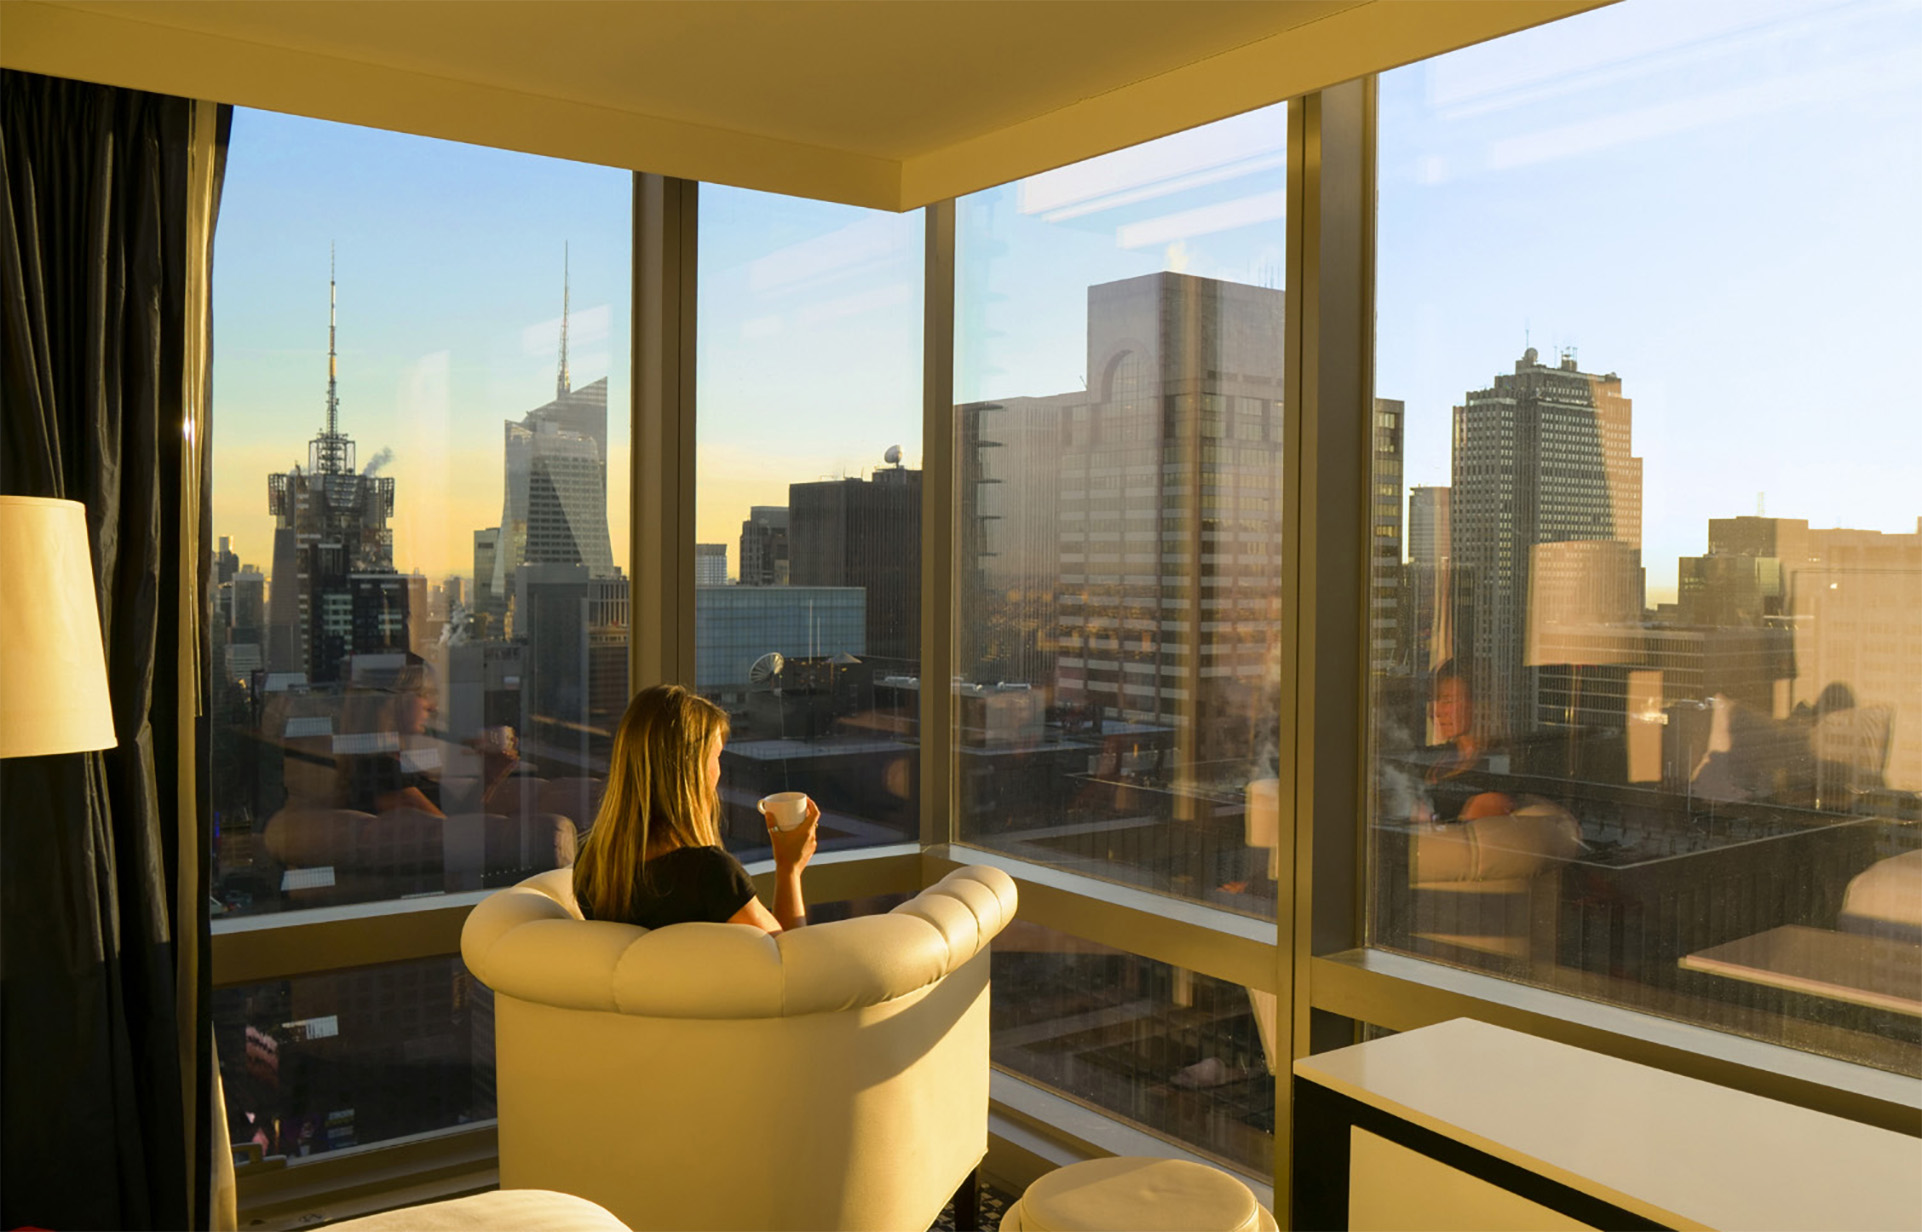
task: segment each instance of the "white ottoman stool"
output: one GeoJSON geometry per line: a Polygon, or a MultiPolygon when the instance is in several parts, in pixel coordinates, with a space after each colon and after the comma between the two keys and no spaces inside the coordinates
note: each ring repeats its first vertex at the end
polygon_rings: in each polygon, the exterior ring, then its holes
{"type": "Polygon", "coordinates": [[[491,1191],[463,1198],[402,1208],[328,1225],[331,1232],[491,1232],[496,1229],[518,1232],[628,1232],[627,1226],[596,1203],[572,1195],[549,1191],[521,1189],[491,1191]]]}
{"type": "Polygon", "coordinates": [[[1092,1160],[1057,1169],[1034,1182],[1002,1218],[1002,1232],[1278,1232],[1278,1223],[1245,1184],[1224,1171],[1190,1161],[1125,1156],[1092,1160]]]}

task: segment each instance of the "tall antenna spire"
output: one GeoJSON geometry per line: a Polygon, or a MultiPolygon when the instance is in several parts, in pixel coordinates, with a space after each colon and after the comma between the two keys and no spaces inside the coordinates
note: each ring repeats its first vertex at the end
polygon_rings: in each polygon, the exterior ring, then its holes
{"type": "Polygon", "coordinates": [[[310,469],[316,473],[337,474],[353,471],[353,444],[340,434],[338,423],[337,376],[336,279],[334,247],[330,245],[328,379],[326,401],[326,419],[324,429],[310,444],[310,469]]]}
{"type": "Polygon", "coordinates": [[[564,241],[564,279],[563,312],[560,335],[559,365],[557,379],[557,399],[569,393],[571,389],[571,378],[568,365],[568,323],[570,303],[570,296],[568,262],[568,245],[564,241]]]}
{"type": "Polygon", "coordinates": [[[327,415],[325,433],[329,438],[338,435],[336,323],[336,274],[334,245],[330,242],[330,294],[329,317],[329,368],[326,410],[327,415]]]}

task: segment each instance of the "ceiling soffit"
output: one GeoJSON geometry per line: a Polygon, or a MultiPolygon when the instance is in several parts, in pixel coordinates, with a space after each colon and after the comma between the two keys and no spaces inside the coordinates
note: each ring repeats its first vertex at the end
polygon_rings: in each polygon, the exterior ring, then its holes
{"type": "Polygon", "coordinates": [[[875,3],[864,0],[660,0],[622,5],[599,0],[511,0],[459,5],[439,0],[292,0],[252,5],[189,0],[4,0],[0,8],[0,63],[17,68],[739,186],[898,211],[984,188],[1586,9],[1600,0],[1056,0],[875,3]]]}

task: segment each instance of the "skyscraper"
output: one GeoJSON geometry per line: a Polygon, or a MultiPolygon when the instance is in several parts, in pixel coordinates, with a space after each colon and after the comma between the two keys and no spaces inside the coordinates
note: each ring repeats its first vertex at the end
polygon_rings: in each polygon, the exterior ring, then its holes
{"type": "Polygon", "coordinates": [[[712,544],[698,543],[695,548],[696,585],[724,585],[727,580],[727,546],[723,544],[712,544]]]}
{"type": "Polygon", "coordinates": [[[1582,373],[1571,350],[1550,367],[1530,346],[1510,374],[1497,375],[1492,387],[1468,392],[1462,405],[1454,408],[1450,532],[1452,565],[1470,571],[1475,581],[1472,628],[1456,630],[1455,657],[1466,658],[1478,718],[1493,734],[1522,735],[1533,727],[1537,683],[1535,669],[1527,663],[1531,552],[1538,544],[1597,540],[1614,541],[1627,552],[1625,568],[1634,570],[1635,606],[1639,609],[1643,462],[1631,454],[1631,401],[1622,395],[1619,376],[1582,373]]]}
{"type": "Polygon", "coordinates": [[[308,466],[268,475],[269,510],[276,518],[267,622],[269,671],[304,673],[316,683],[341,680],[344,661],[355,653],[404,649],[408,646],[407,591],[393,572],[391,517],[394,506],[394,479],[356,471],[356,443],[339,430],[335,307],[336,287],[330,271],[328,379],[323,430],[310,442],[308,466]]]}
{"type": "Polygon", "coordinates": [[[739,584],[749,586],[786,585],[791,581],[788,540],[789,512],[787,507],[753,506],[749,519],[743,522],[739,544],[739,584]]]}
{"type": "Polygon", "coordinates": [[[1275,610],[1280,580],[1280,481],[1284,436],[1281,412],[1283,292],[1165,271],[1088,288],[1088,392],[1062,408],[1060,433],[1058,698],[1121,718],[1175,728],[1175,764],[1205,777],[1213,761],[1239,784],[1260,742],[1259,727],[1273,712],[1278,678],[1275,610]]]}
{"type": "Polygon", "coordinates": [[[1054,681],[1060,538],[1061,423],[1064,407],[1086,401],[1082,394],[1012,398],[958,405],[959,528],[956,569],[971,607],[958,625],[959,650],[957,670],[976,683],[1007,682],[1048,685],[1054,681]]]}
{"type": "Polygon", "coordinates": [[[473,635],[481,637],[499,637],[499,620],[506,606],[504,597],[496,596],[493,586],[501,533],[499,526],[473,531],[473,583],[465,604],[469,615],[473,620],[473,635]]]}
{"type": "Polygon", "coordinates": [[[1375,398],[1372,441],[1374,488],[1371,494],[1371,553],[1369,587],[1370,657],[1371,669],[1378,672],[1390,670],[1400,659],[1400,593],[1402,577],[1403,513],[1404,405],[1400,400],[1375,398]]]}
{"type": "Polygon", "coordinates": [[[235,556],[233,570],[229,579],[216,585],[214,600],[214,632],[217,639],[216,652],[228,679],[246,679],[254,670],[266,667],[262,644],[265,627],[265,577],[253,564],[240,564],[235,556]]]}
{"type": "Polygon", "coordinates": [[[866,591],[865,634],[869,655],[904,661],[919,661],[921,472],[903,467],[892,449],[888,465],[876,469],[869,481],[855,478],[791,484],[789,512],[790,583],[797,586],[860,587],[866,591]]]}
{"type": "Polygon", "coordinates": [[[524,752],[585,772],[607,763],[614,731],[628,700],[629,581],[626,577],[594,576],[585,566],[527,563],[515,572],[516,641],[522,644],[520,733],[524,752]]]}
{"type": "Polygon", "coordinates": [[[595,578],[615,576],[606,513],[607,471],[607,381],[605,377],[575,391],[567,359],[568,291],[564,275],[564,298],[555,399],[529,412],[519,423],[505,423],[505,490],[499,542],[489,585],[494,603],[505,606],[514,594],[514,572],[522,564],[581,565],[595,578]]]}
{"type": "Polygon", "coordinates": [[[736,586],[698,587],[696,593],[696,686],[700,694],[736,710],[746,705],[753,689],[770,687],[754,681],[752,668],[772,651],[792,660],[824,661],[839,654],[866,657],[866,596],[859,588],[786,585],[778,587],[736,586]]]}
{"type": "Polygon", "coordinates": [[[215,556],[215,584],[220,585],[229,582],[240,567],[239,557],[232,551],[230,536],[220,536],[218,540],[218,551],[215,556]]]}
{"type": "Polygon", "coordinates": [[[1409,489],[1409,554],[1412,564],[1434,568],[1450,556],[1450,489],[1445,486],[1427,486],[1417,485],[1409,489]]]}
{"type": "MultiPolygon", "coordinates": [[[[1821,725],[1835,728],[1838,699],[1847,698],[1859,749],[1849,787],[1887,786],[1910,791],[1922,789],[1922,739],[1894,718],[1922,711],[1922,657],[1916,653],[1917,612],[1922,612],[1922,519],[1913,534],[1886,534],[1869,530],[1811,528],[1805,519],[1744,516],[1709,520],[1708,553],[1679,559],[1679,615],[1687,625],[1725,628],[1767,628],[1789,643],[1774,653],[1783,666],[1771,674],[1781,680],[1773,705],[1778,717],[1813,714],[1821,725]]],[[[1825,799],[1841,798],[1824,782],[1825,799]]]]}
{"type": "Polygon", "coordinates": [[[1408,489],[1408,560],[1402,577],[1399,660],[1412,675],[1424,675],[1451,657],[1456,625],[1456,609],[1473,612],[1450,558],[1450,488],[1418,485],[1408,489]]]}

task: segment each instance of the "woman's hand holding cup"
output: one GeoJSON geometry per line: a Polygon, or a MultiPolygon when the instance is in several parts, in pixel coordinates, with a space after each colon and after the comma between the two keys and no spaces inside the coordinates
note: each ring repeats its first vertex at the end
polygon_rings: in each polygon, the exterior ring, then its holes
{"type": "Polygon", "coordinates": [[[763,798],[758,806],[766,822],[777,868],[799,870],[805,866],[816,849],[820,810],[814,801],[803,792],[782,792],[763,798]]]}

